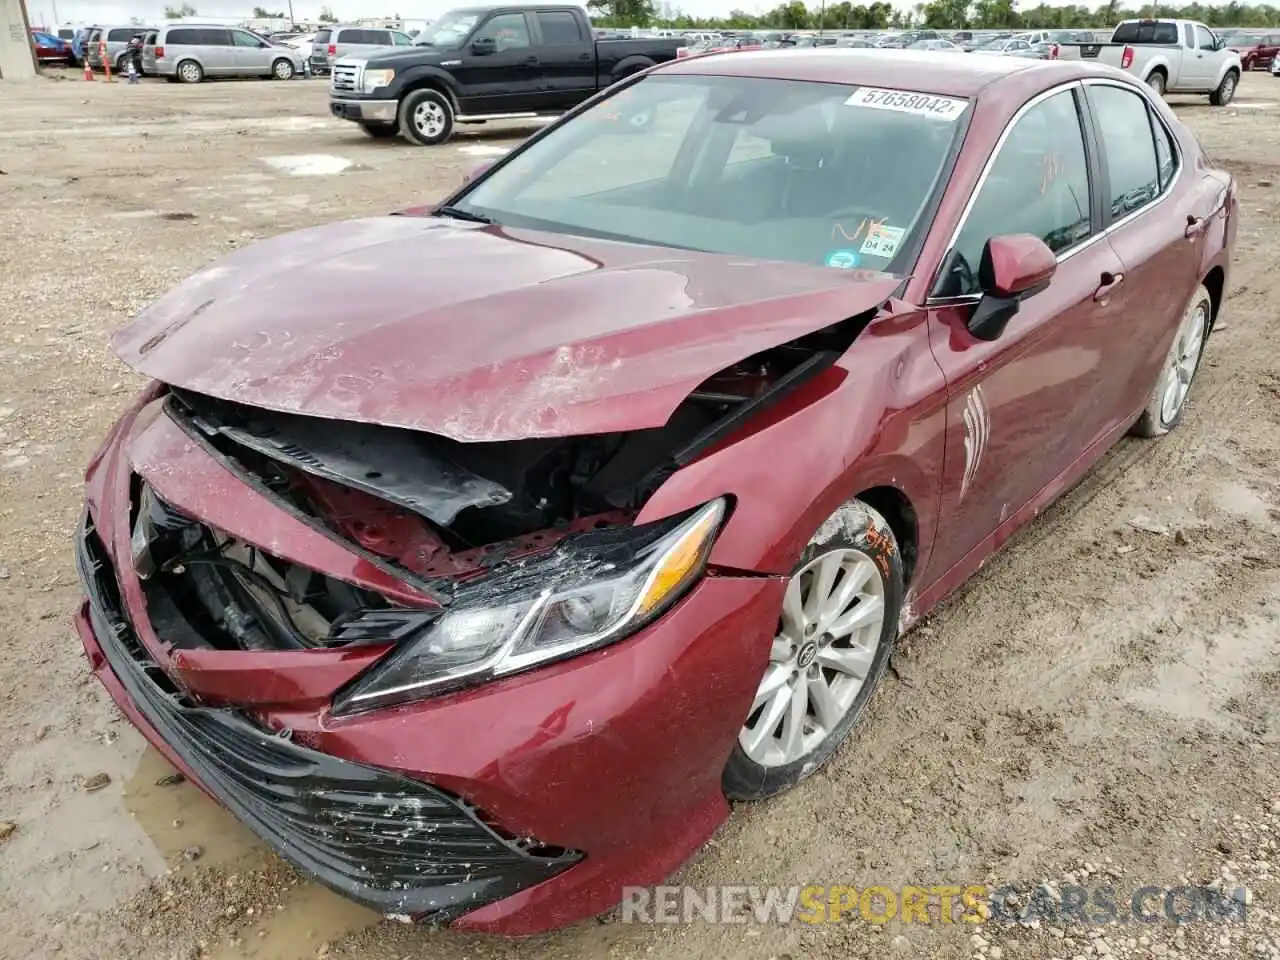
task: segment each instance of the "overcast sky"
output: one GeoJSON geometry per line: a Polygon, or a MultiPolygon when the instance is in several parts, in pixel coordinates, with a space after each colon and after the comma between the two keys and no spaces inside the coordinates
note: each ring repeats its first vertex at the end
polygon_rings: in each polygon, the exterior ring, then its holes
{"type": "MultiPolygon", "coordinates": [[[[136,0],[132,2],[85,2],[81,0],[26,0],[32,24],[51,24],[56,14],[58,23],[77,22],[126,23],[135,16],[148,20],[159,20],[162,16],[165,0],[136,0]]],[[[433,18],[453,6],[466,5],[467,0],[452,2],[445,0],[333,0],[329,5],[340,19],[389,16],[397,13],[406,18],[433,18]]],[[[693,16],[712,16],[726,14],[736,7],[751,12],[763,12],[778,5],[779,0],[670,0],[673,7],[693,16]]],[[[255,2],[242,3],[237,0],[189,0],[202,16],[248,17],[255,2]]],[[[324,3],[310,0],[294,0],[293,15],[301,19],[314,18],[324,3]]],[[[288,10],[287,0],[259,0],[266,9],[288,10]]],[[[917,0],[893,0],[895,6],[909,10],[917,0]]],[[[1101,5],[1101,1],[1094,3],[1084,0],[1088,5],[1101,5]]],[[[1056,0],[1047,0],[1057,6],[1056,0]]]]}

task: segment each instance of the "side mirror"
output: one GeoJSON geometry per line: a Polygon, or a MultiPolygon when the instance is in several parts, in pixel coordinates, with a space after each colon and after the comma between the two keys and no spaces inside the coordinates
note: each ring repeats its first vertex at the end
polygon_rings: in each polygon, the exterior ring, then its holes
{"type": "Polygon", "coordinates": [[[1020,302],[1046,289],[1056,270],[1056,255],[1038,238],[1029,234],[1010,234],[990,238],[984,248],[978,278],[983,295],[967,324],[970,333],[982,340],[991,341],[998,338],[1018,311],[1020,302]]]}
{"type": "Polygon", "coordinates": [[[471,51],[474,55],[481,56],[496,54],[496,40],[491,37],[482,37],[474,40],[471,44],[471,51]]]}
{"type": "Polygon", "coordinates": [[[470,183],[478,178],[493,165],[494,160],[486,160],[478,164],[465,174],[463,178],[463,184],[470,183]]]}

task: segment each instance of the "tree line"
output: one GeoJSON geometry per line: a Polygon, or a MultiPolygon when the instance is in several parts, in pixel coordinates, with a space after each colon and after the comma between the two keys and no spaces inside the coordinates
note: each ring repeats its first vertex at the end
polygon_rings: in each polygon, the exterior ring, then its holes
{"type": "Polygon", "coordinates": [[[1194,2],[1186,6],[1153,5],[1131,9],[1114,0],[1094,8],[1081,5],[1051,6],[1042,2],[1036,6],[1019,9],[1016,0],[930,0],[904,12],[887,3],[853,4],[845,0],[815,7],[798,0],[790,0],[760,15],[734,9],[726,17],[702,18],[686,15],[670,4],[646,0],[589,0],[588,6],[597,25],[615,27],[653,27],[683,29],[867,30],[920,28],[953,30],[970,29],[1064,28],[1110,30],[1120,20],[1143,17],[1182,18],[1201,21],[1212,27],[1280,27],[1280,8],[1267,5],[1255,6],[1233,2],[1217,7],[1194,2]]]}

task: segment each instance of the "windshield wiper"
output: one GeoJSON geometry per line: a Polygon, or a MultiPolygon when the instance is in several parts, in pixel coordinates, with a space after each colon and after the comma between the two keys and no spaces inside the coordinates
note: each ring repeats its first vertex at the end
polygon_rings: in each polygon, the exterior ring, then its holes
{"type": "Polygon", "coordinates": [[[438,216],[444,216],[469,222],[488,224],[494,224],[496,221],[489,217],[471,212],[454,206],[447,205],[437,208],[434,214],[438,216]]]}

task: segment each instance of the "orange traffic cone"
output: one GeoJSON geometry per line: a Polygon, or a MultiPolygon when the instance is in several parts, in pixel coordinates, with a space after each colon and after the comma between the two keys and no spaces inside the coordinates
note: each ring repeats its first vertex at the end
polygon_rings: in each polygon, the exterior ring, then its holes
{"type": "Polygon", "coordinates": [[[87,81],[93,81],[94,77],[93,72],[88,62],[86,56],[84,63],[83,79],[87,81]]]}

